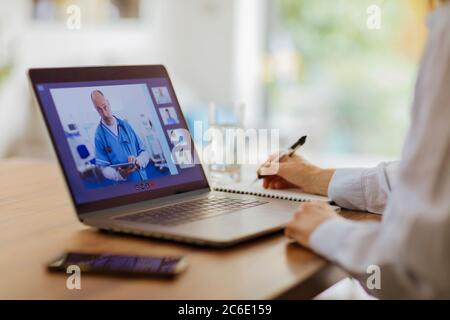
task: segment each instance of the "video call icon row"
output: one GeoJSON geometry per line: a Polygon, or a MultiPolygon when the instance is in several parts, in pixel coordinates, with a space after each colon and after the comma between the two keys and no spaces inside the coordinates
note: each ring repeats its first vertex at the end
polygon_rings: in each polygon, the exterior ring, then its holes
{"type": "MultiPolygon", "coordinates": [[[[185,129],[177,128],[166,130],[173,148],[172,152],[178,165],[182,168],[188,168],[193,166],[192,161],[192,157],[188,143],[189,136],[185,129]]],[[[180,123],[176,110],[173,106],[169,106],[165,107],[161,106],[158,109],[160,113],[164,126],[176,125],[180,123]]],[[[163,87],[156,87],[152,88],[152,92],[158,105],[171,104],[172,101],[167,87],[161,86],[163,87]]]]}

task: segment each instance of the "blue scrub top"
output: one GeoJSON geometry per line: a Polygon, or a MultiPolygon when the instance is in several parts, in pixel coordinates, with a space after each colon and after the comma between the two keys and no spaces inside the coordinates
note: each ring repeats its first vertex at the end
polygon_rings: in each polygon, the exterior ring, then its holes
{"type": "Polygon", "coordinates": [[[177,124],[177,120],[173,118],[170,116],[167,118],[167,124],[170,125],[177,124]]]}
{"type": "MultiPolygon", "coordinates": [[[[144,145],[131,126],[126,121],[116,118],[118,127],[118,136],[114,135],[114,133],[102,123],[100,122],[96,129],[95,138],[95,143],[96,163],[102,166],[106,166],[114,164],[127,163],[128,161],[128,156],[132,156],[136,157],[141,153],[145,151],[144,145]]],[[[126,181],[134,181],[147,180],[147,175],[145,169],[141,168],[128,176],[126,181]]]]}

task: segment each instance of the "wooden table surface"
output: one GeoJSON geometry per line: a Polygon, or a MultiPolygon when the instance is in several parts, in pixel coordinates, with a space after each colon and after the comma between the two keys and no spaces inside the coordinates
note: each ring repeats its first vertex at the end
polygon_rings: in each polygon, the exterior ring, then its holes
{"type": "MultiPolygon", "coordinates": [[[[279,298],[308,298],[312,297],[346,276],[343,271],[310,251],[288,241],[281,232],[226,249],[211,249],[144,238],[99,232],[78,222],[60,171],[55,162],[19,159],[0,160],[0,299],[256,299],[279,298]],[[172,280],[143,278],[125,278],[85,275],[81,275],[81,290],[68,290],[66,286],[67,274],[47,273],[45,266],[48,261],[67,250],[91,252],[108,252],[122,254],[163,255],[181,254],[187,256],[190,262],[189,268],[177,278],[172,280]]],[[[380,219],[376,216],[367,213],[343,211],[344,216],[357,220],[380,219]]]]}

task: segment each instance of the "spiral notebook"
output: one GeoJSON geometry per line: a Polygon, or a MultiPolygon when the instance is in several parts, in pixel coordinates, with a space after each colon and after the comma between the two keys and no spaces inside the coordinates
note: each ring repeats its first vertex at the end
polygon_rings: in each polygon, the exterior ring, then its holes
{"type": "Polygon", "coordinates": [[[301,202],[317,201],[330,203],[332,199],[322,196],[314,195],[301,192],[297,189],[285,189],[281,190],[265,189],[261,186],[256,184],[252,185],[240,183],[236,184],[224,186],[217,185],[213,186],[213,190],[221,192],[225,192],[237,194],[250,195],[278,199],[301,202]]]}

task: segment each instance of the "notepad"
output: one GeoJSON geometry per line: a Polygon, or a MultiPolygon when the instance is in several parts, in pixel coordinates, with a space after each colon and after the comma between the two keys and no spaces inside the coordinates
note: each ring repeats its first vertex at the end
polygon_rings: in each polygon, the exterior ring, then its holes
{"type": "Polygon", "coordinates": [[[278,199],[301,202],[317,201],[322,202],[330,203],[332,201],[327,197],[321,196],[304,193],[296,189],[285,189],[281,190],[265,189],[261,186],[257,185],[252,185],[240,183],[226,186],[218,186],[220,185],[213,186],[213,190],[221,192],[225,192],[237,194],[250,195],[262,197],[278,199]]]}

